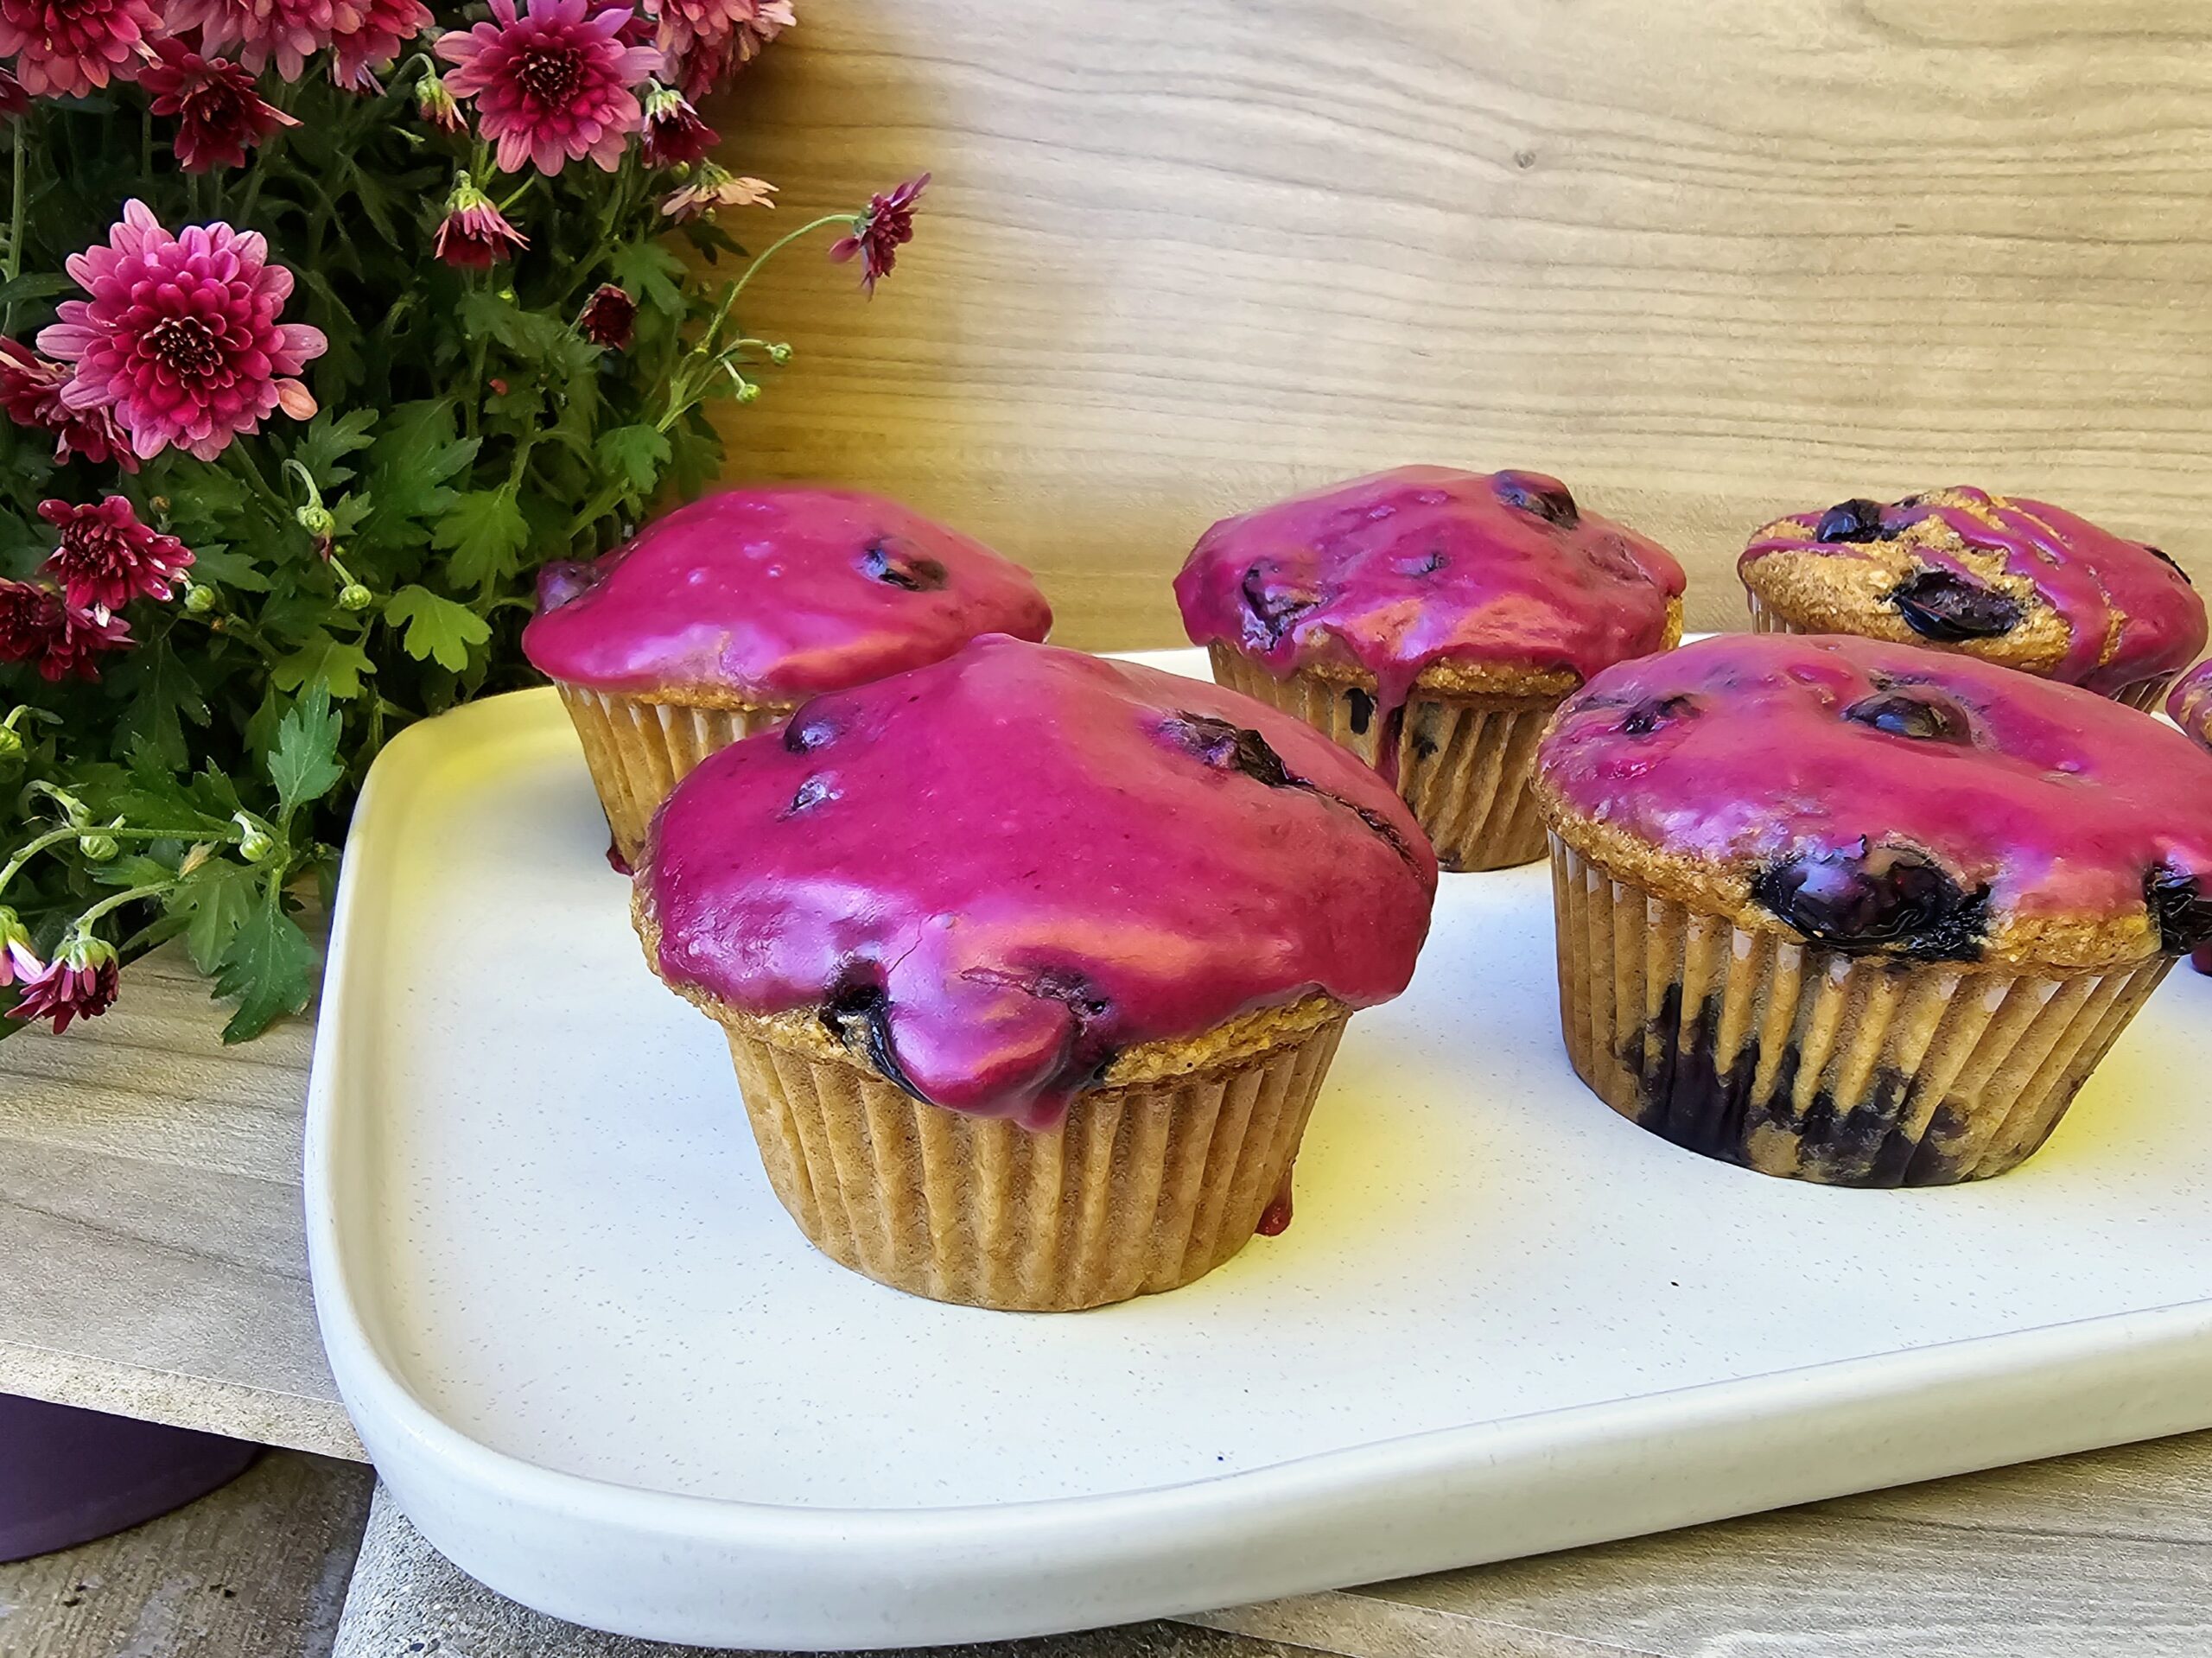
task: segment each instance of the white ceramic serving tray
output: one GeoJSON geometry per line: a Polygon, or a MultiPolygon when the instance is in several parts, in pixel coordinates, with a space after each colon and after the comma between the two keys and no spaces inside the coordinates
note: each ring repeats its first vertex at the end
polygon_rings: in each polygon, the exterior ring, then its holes
{"type": "MultiPolygon", "coordinates": [[[[1867,1193],[1784,1183],[1700,1159],[1632,1127],[1584,1091],[1560,1051],[1545,871],[1447,877],[1411,994],[1353,1020],[1305,1142],[1293,1227],[1189,1289],[1084,1314],[1013,1315],[939,1305],[875,1286],[814,1254],[769,1194],[717,1031],[646,972],[569,726],[550,691],[497,698],[409,730],[377,762],[346,853],[315,1066],[306,1167],[313,1277],[332,1367],[364,1442],[401,1506],[436,1547],[492,1587],[549,1613],[620,1632],[697,1643],[814,1648],[988,1639],[1177,1613],[1581,1544],[1872,1487],[2212,1425],[2212,980],[2174,974],[2034,1161],[1999,1181],[1955,1189],[1867,1193]]],[[[1153,660],[1199,673],[1196,651],[1153,660]]]]}

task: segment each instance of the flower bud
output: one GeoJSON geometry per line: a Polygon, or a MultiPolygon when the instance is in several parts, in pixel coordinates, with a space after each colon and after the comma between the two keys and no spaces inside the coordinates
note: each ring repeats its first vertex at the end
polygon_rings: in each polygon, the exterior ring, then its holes
{"type": "Polygon", "coordinates": [[[791,361],[793,354],[792,347],[786,342],[776,342],[768,346],[766,353],[770,361],[779,366],[786,365],[791,361]]]}
{"type": "Polygon", "coordinates": [[[357,613],[369,607],[374,601],[374,595],[367,587],[357,581],[346,583],[337,596],[340,608],[350,613],[357,613]]]}
{"type": "Polygon", "coordinates": [[[259,864],[266,861],[276,850],[276,842],[264,825],[242,811],[233,815],[233,819],[242,832],[238,850],[240,855],[248,864],[259,864]]]}
{"type": "Polygon", "coordinates": [[[183,598],[184,607],[190,614],[205,615],[215,607],[215,595],[212,588],[203,584],[194,584],[186,589],[183,598]]]}
{"type": "MultiPolygon", "coordinates": [[[[118,855],[120,848],[117,838],[111,834],[102,831],[96,831],[80,837],[78,848],[88,862],[99,863],[110,861],[118,855]]],[[[118,816],[108,828],[120,827],[124,820],[118,816]]]]}
{"type": "Polygon", "coordinates": [[[302,528],[319,541],[327,541],[334,533],[336,526],[334,516],[318,500],[299,507],[295,513],[296,519],[302,528]]]}
{"type": "Polygon", "coordinates": [[[0,725],[0,760],[8,760],[19,758],[24,751],[24,744],[22,736],[13,727],[0,725]]]}
{"type": "Polygon", "coordinates": [[[742,381],[739,385],[734,394],[736,401],[741,403],[749,403],[757,400],[760,395],[760,388],[758,384],[749,381],[742,381]]]}

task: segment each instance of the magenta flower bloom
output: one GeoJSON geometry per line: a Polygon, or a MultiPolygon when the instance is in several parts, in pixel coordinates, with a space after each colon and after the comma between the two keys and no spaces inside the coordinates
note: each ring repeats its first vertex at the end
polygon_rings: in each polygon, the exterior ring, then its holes
{"type": "Polygon", "coordinates": [[[578,317],[577,329],[587,339],[606,348],[617,351],[626,350],[633,341],[637,308],[635,301],[620,286],[611,283],[601,283],[587,300],[578,317]]]}
{"type": "Polygon", "coordinates": [[[665,77],[693,102],[702,101],[754,57],[784,29],[796,23],[795,13],[788,0],[760,0],[751,16],[739,18],[733,28],[721,35],[696,35],[688,46],[669,54],[665,77]]]}
{"type": "Polygon", "coordinates": [[[689,99],[675,90],[653,83],[647,92],[640,143],[640,155],[646,166],[658,168],[692,164],[703,159],[719,141],[719,135],[701,118],[689,99]]]}
{"type": "Polygon", "coordinates": [[[308,59],[332,44],[334,30],[333,0],[168,0],[166,32],[177,35],[199,31],[198,50],[210,56],[232,48],[246,68],[258,73],[274,60],[283,79],[294,82],[303,76],[308,59]]]}
{"type": "Polygon", "coordinates": [[[119,993],[119,962],[114,949],[98,938],[72,938],[53,961],[23,982],[17,1002],[6,1017],[20,1021],[48,1020],[56,1034],[64,1033],[74,1019],[99,1017],[112,1006],[119,993]]]}
{"type": "Polygon", "coordinates": [[[39,515],[60,530],[59,544],[42,563],[43,572],[60,583],[66,607],[104,617],[141,596],[165,601],[194,558],[181,541],[143,524],[127,498],[111,494],[96,505],[77,505],[54,499],[40,503],[39,515]]]}
{"type": "Polygon", "coordinates": [[[460,175],[448,200],[447,214],[435,231],[433,249],[435,257],[455,268],[485,270],[528,246],[528,239],[506,219],[489,197],[474,185],[465,172],[460,175]]]}
{"type": "Polygon", "coordinates": [[[55,438],[54,461],[60,464],[77,455],[96,465],[113,460],[124,472],[137,473],[139,462],[106,409],[75,411],[65,407],[60,394],[72,376],[67,365],[39,358],[14,340],[0,336],[0,407],[19,426],[47,431],[55,438]]]}
{"type": "Polygon", "coordinates": [[[237,64],[199,55],[172,38],[156,44],[156,59],[141,71],[140,83],[152,95],[151,113],[178,118],[181,124],[173,147],[183,169],[195,172],[244,165],[248,149],[259,144],[281,126],[297,126],[297,120],[259,98],[252,76],[237,64]]]}
{"type": "Polygon", "coordinates": [[[0,906],[0,988],[20,981],[26,982],[45,972],[45,965],[35,954],[31,936],[13,911],[0,906]]]}
{"type": "Polygon", "coordinates": [[[268,263],[266,241],[258,232],[238,232],[225,223],[191,226],[174,237],[135,199],[108,239],[67,260],[67,272],[92,297],[58,306],[59,321],[37,337],[42,351],[76,367],[61,398],[71,410],[111,409],[139,457],[150,458],[174,444],[205,461],[215,459],[236,435],[257,433],[260,422],[279,410],[295,420],[311,417],[316,403],[297,372],[327,349],[327,338],[313,326],[276,321],[294,284],[289,270],[268,263]]]}
{"type": "Polygon", "coordinates": [[[431,10],[419,0],[334,0],[333,16],[334,79],[340,86],[357,92],[374,92],[381,90],[376,72],[388,67],[399,54],[405,43],[435,22],[431,10]]]}
{"type": "Polygon", "coordinates": [[[513,173],[529,160],[543,173],[556,175],[569,160],[588,157],[604,170],[613,171],[643,116],[634,89],[660,67],[661,54],[651,46],[625,45],[619,36],[632,15],[626,4],[592,5],[592,0],[534,0],[528,13],[518,15],[513,0],[491,0],[494,21],[446,34],[435,43],[436,54],[458,67],[446,78],[455,98],[474,98],[483,135],[497,142],[497,167],[513,173]]]}
{"type": "Polygon", "coordinates": [[[89,681],[99,677],[95,657],[104,652],[129,647],[132,641],[126,625],[119,618],[71,610],[54,589],[36,584],[0,580],[0,663],[29,662],[48,682],[58,682],[73,673],[89,681]]]}
{"type": "Polygon", "coordinates": [[[845,263],[858,256],[861,263],[862,285],[871,297],[877,281],[894,268],[897,249],[912,238],[912,212],[931,176],[925,172],[897,186],[891,193],[874,194],[868,208],[855,219],[850,232],[833,245],[828,255],[833,262],[845,263]]]}
{"type": "Polygon", "coordinates": [[[135,77],[142,44],[161,30],[162,22],[149,0],[0,0],[0,57],[15,57],[22,86],[31,95],[78,96],[107,86],[111,79],[128,81],[135,77]]]}

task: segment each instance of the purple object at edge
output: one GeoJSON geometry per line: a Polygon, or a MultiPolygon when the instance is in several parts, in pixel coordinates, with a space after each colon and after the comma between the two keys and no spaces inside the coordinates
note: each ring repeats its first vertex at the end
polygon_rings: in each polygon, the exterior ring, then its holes
{"type": "Polygon", "coordinates": [[[0,1563],[25,1559],[102,1537],[169,1511],[227,1483],[251,1464],[260,1447],[246,1442],[9,1395],[0,1395],[0,1563]]]}

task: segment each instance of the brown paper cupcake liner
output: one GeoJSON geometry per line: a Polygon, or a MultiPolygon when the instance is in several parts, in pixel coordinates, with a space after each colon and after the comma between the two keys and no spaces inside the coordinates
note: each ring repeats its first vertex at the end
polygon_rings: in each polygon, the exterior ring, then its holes
{"type": "Polygon", "coordinates": [[[1415,696],[1395,723],[1378,720],[1371,686],[1350,684],[1303,670],[1282,680],[1220,643],[1209,647],[1216,682],[1292,714],[1376,766],[1391,734],[1382,727],[1395,725],[1398,791],[1430,839],[1444,869],[1457,871],[1488,870],[1526,863],[1543,855],[1546,833],[1531,790],[1538,740],[1562,696],[1415,696]]]}
{"type": "Polygon", "coordinates": [[[2172,965],[2168,956],[2107,972],[2045,974],[1951,963],[1904,963],[1802,946],[1776,932],[1747,930],[1618,880],[1552,836],[1562,1027],[1576,1072],[1613,1109],[1680,1147],[1764,1172],[1836,1185],[1884,1187],[1953,1184],[2000,1174],[2031,1155],[2051,1133],[2082,1083],[2172,965]]]}
{"type": "Polygon", "coordinates": [[[566,683],[556,685],[582,741],[587,765],[609,824],[615,847],[626,861],[636,861],[654,812],[678,782],[709,756],[743,737],[779,724],[791,712],[789,706],[767,704],[727,708],[710,708],[601,692],[566,683]]]}
{"type": "Polygon", "coordinates": [[[1347,1017],[1342,1014],[1288,1042],[1207,1070],[1079,1095],[1059,1128],[1043,1132],[917,1101],[857,1063],[804,1052],[764,1032],[761,1023],[736,1013],[722,1018],[747,1111],[774,1192],[809,1239],[832,1259],[883,1284],[931,1299],[1004,1310],[1070,1312],[1187,1285],[1234,1256],[1254,1235],[1273,1201],[1285,1197],[1301,1134],[1347,1017]]]}
{"type": "MultiPolygon", "coordinates": [[[[2106,694],[2112,700],[2147,713],[2158,711],[2177,674],[2166,674],[2106,694]]],[[[1813,631],[1789,622],[1747,588],[1746,598],[1754,632],[1806,635],[1813,631]]]]}

